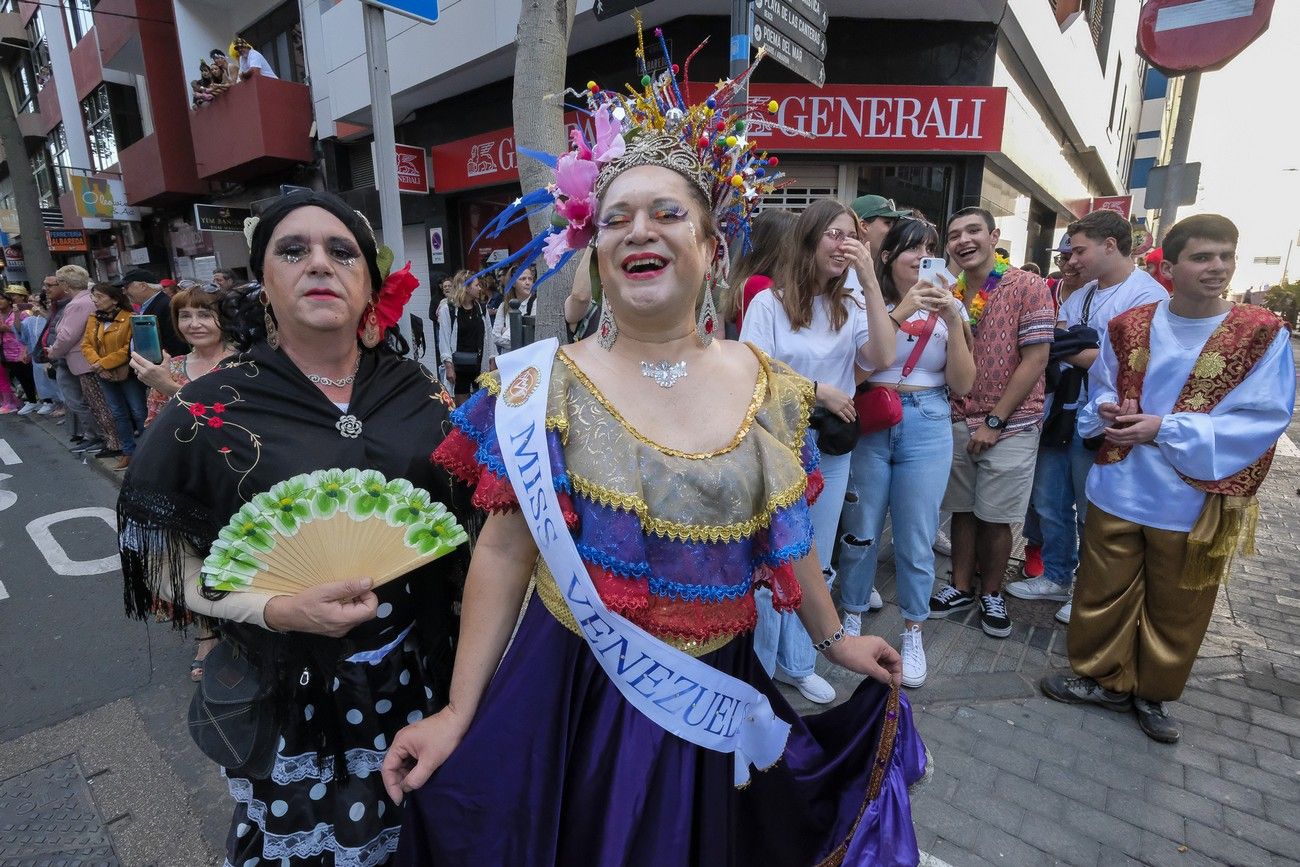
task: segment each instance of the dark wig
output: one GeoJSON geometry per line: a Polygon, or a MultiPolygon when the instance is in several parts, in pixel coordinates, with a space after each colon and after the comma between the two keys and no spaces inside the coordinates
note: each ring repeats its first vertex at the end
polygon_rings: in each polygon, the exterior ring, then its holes
{"type": "Polygon", "coordinates": [[[940,240],[937,228],[929,222],[919,219],[904,218],[899,220],[889,231],[882,242],[876,264],[877,276],[884,300],[888,303],[895,304],[900,303],[903,292],[912,287],[897,287],[892,276],[892,264],[898,255],[919,246],[923,247],[931,257],[938,253],[940,240]]]}
{"type": "Polygon", "coordinates": [[[277,199],[262,212],[250,243],[250,269],[257,283],[263,282],[263,265],[270,239],[276,226],[291,212],[303,207],[313,206],[318,207],[336,216],[354,237],[363,254],[371,280],[371,293],[377,294],[382,284],[377,258],[377,242],[372,228],[364,218],[342,199],[333,193],[318,191],[295,192],[277,199]]]}

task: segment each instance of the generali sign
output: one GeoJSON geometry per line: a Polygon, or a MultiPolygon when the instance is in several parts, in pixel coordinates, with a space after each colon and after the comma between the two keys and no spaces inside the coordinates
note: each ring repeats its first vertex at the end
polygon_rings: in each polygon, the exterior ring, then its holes
{"type": "Polygon", "coordinates": [[[425,157],[426,153],[425,148],[396,144],[396,164],[398,188],[400,192],[427,194],[430,187],[425,157]]]}
{"type": "MultiPolygon", "coordinates": [[[[778,153],[906,152],[989,153],[1001,150],[1006,103],[1006,88],[861,85],[828,85],[824,87],[751,83],[750,102],[761,111],[762,120],[752,123],[748,132],[763,148],[778,153]],[[775,99],[778,111],[769,114],[766,106],[775,99]]],[[[518,179],[514,130],[506,128],[434,146],[431,150],[436,191],[442,193],[510,182],[518,179]]],[[[578,123],[579,115],[571,111],[564,116],[568,126],[578,123]]],[[[692,87],[690,98],[703,99],[703,88],[692,87]]]]}

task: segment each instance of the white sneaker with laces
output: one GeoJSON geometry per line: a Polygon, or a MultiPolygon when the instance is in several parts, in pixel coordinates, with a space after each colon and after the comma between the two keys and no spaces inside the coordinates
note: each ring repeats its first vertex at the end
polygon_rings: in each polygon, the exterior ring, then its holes
{"type": "Polygon", "coordinates": [[[810,701],[819,704],[828,704],[834,701],[836,694],[834,688],[823,678],[815,673],[804,677],[794,677],[786,674],[778,669],[774,677],[775,681],[795,686],[802,695],[810,701]]]}
{"type": "Polygon", "coordinates": [[[868,605],[870,610],[879,610],[883,608],[883,600],[878,591],[873,588],[870,597],[868,605]]]}
{"type": "Polygon", "coordinates": [[[39,408],[40,404],[33,402],[28,402],[23,404],[21,408],[17,410],[17,415],[22,416],[27,416],[33,413],[39,408]]]}
{"type": "Polygon", "coordinates": [[[942,530],[938,530],[932,546],[934,552],[944,556],[951,556],[952,550],[950,538],[942,530]]]}
{"type": "Polygon", "coordinates": [[[56,406],[52,403],[41,403],[39,409],[35,410],[38,415],[50,415],[54,410],[56,406]]]}
{"type": "Polygon", "coordinates": [[[1071,588],[1069,599],[1066,602],[1055,614],[1054,616],[1057,621],[1068,625],[1072,614],[1072,594],[1073,588],[1071,588]]]}
{"type": "Polygon", "coordinates": [[[912,627],[904,630],[902,637],[901,655],[902,659],[902,685],[911,688],[917,688],[923,685],[927,676],[927,661],[923,647],[921,627],[912,627]]]}
{"type": "Polygon", "coordinates": [[[1012,582],[1005,587],[1006,593],[1019,599],[1030,600],[1067,601],[1069,597],[1069,589],[1045,577],[1040,577],[1012,582]]]}
{"type": "Polygon", "coordinates": [[[846,611],[842,626],[846,636],[860,637],[861,633],[861,613],[847,612],[846,611]]]}

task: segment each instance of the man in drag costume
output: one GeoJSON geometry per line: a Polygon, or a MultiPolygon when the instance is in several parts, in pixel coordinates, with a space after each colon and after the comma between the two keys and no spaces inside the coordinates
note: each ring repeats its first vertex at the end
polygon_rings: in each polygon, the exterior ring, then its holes
{"type": "Polygon", "coordinates": [[[608,91],[591,81],[585,95],[590,131],[574,131],[573,149],[554,161],[556,184],[525,196],[498,226],[552,206],[558,219],[517,260],[543,255],[552,267],[539,284],[583,247],[593,247],[591,273],[602,311],[596,335],[573,345],[537,344],[499,358],[499,371],[453,417],[454,428],[433,459],[473,487],[474,504],[491,513],[479,537],[465,591],[461,637],[448,708],[398,733],[383,769],[390,796],[411,798],[395,863],[407,865],[711,865],[916,864],[919,858],[906,790],[925,773],[925,752],[898,686],[900,657],[882,638],[844,636],[818,564],[807,506],[820,490],[817,450],[808,432],[813,384],[750,346],[722,339],[711,292],[726,273],[728,242],[743,243],[755,207],[780,175],[746,136],[751,124],[770,120],[732,101],[745,77],[724,82],[701,103],[688,102],[687,61],[680,77],[657,30],[667,69],[656,79],[645,72],[644,42],[637,55],[643,74],[640,90],[608,91]],[[817,647],[832,662],[869,676],[845,704],[818,716],[799,718],[764,673],[752,650],[755,587],[770,587],[778,609],[797,610],[817,647]],[[510,640],[526,594],[528,608],[510,640]]]}
{"type": "Polygon", "coordinates": [[[1091,703],[1116,711],[1134,711],[1141,729],[1157,742],[1177,742],[1181,729],[1164,704],[1180,698],[1209,623],[1220,583],[1226,581],[1235,551],[1251,552],[1258,507],[1254,497],[1269,471],[1275,444],[1292,417],[1296,375],[1288,331],[1283,320],[1261,307],[1223,300],[1236,266],[1237,228],[1225,217],[1206,213],[1176,223],[1165,238],[1163,270],[1176,286],[1172,298],[1132,309],[1111,320],[1090,374],[1092,398],[1077,419],[1080,435],[1106,437],[1086,482],[1089,508],[1067,643],[1072,674],[1045,677],[1040,686],[1048,697],[1064,702],[1091,703]]]}
{"type": "MultiPolygon", "coordinates": [[[[278,483],[312,470],[378,469],[389,481],[405,479],[437,500],[450,501],[451,480],[427,461],[442,437],[448,414],[442,390],[415,362],[401,358],[381,341],[416,285],[408,267],[385,277],[392,255],[382,256],[366,219],[333,194],[299,192],[270,204],[250,234],[250,266],[262,286],[260,296],[244,296],[235,303],[233,330],[244,346],[208,374],[186,385],[158,414],[124,482],[117,507],[127,610],[145,618],[159,599],[169,602],[177,626],[198,614],[216,619],[221,642],[206,660],[204,691],[215,687],[208,679],[257,685],[257,701],[225,705],[227,712],[247,708],[241,719],[270,722],[270,737],[242,738],[254,729],[231,718],[224,732],[244,761],[223,763],[235,805],[226,847],[226,865],[263,863],[371,867],[387,862],[397,845],[402,811],[385,797],[380,770],[389,741],[401,727],[443,707],[452,659],[454,572],[465,567],[454,554],[373,589],[367,575],[338,575],[339,581],[289,595],[242,592],[214,593],[201,586],[200,566],[233,513],[278,483]],[[237,680],[240,659],[252,661],[252,671],[237,680]]],[[[327,475],[314,495],[340,495],[327,475]]],[[[307,520],[307,509],[288,516],[307,520]]]]}

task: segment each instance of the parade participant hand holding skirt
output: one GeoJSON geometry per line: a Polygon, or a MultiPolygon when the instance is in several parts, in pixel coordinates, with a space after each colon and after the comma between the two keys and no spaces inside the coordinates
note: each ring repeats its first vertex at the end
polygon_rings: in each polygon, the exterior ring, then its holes
{"type": "Polygon", "coordinates": [[[451,662],[454,554],[373,589],[370,574],[338,574],[334,582],[290,595],[214,591],[202,586],[199,566],[232,514],[275,485],[302,473],[335,468],[375,469],[390,480],[405,479],[437,500],[450,499],[450,479],[427,460],[442,438],[447,411],[440,386],[417,365],[379,346],[395,281],[382,279],[374,234],[362,216],[328,193],[294,193],[270,204],[251,233],[251,269],[264,291],[243,299],[260,327],[232,329],[252,342],[182,389],[158,414],[124,484],[118,508],[128,612],[143,618],[159,598],[170,601],[178,624],[197,613],[217,620],[222,652],[237,652],[250,659],[278,731],[276,752],[266,774],[227,773],[235,807],[226,846],[226,863],[334,864],[343,867],[371,867],[388,861],[397,844],[402,811],[384,795],[379,770],[390,740],[400,728],[438,710],[445,701],[451,662]]]}
{"type": "MultiPolygon", "coordinates": [[[[477,542],[465,592],[460,644],[448,707],[398,733],[383,768],[390,798],[410,797],[396,864],[552,865],[915,864],[919,859],[906,789],[924,774],[925,752],[897,686],[900,658],[880,637],[844,637],[817,563],[808,507],[819,491],[818,454],[807,428],[813,384],[751,346],[723,340],[707,288],[725,273],[727,240],[742,236],[759,195],[773,188],[751,145],[736,139],[730,83],[699,106],[686,106],[670,71],[633,100],[589,86],[595,141],[578,136],[557,167],[556,211],[567,221],[533,242],[554,269],[593,240],[593,287],[603,306],[597,335],[556,352],[553,344],[527,347],[500,359],[500,373],[453,414],[454,426],[434,460],[474,487],[474,505],[491,513],[477,542]],[[782,609],[798,610],[813,640],[832,662],[869,676],[844,704],[819,716],[799,718],[762,670],[753,652],[754,589],[768,586],[782,609]]],[[[524,211],[542,203],[531,194],[520,202],[524,211]]]]}

